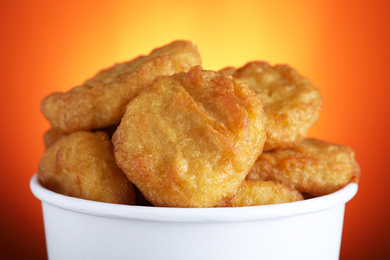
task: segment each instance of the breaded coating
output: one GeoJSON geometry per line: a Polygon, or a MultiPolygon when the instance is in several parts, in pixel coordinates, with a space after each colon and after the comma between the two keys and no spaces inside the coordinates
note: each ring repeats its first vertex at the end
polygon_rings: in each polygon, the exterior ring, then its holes
{"type": "Polygon", "coordinates": [[[266,129],[267,139],[264,148],[265,151],[276,149],[283,149],[298,145],[300,141],[304,139],[309,129],[317,119],[318,117],[322,100],[319,90],[312,86],[309,80],[303,77],[295,70],[287,65],[277,65],[273,67],[265,62],[251,62],[237,70],[231,67],[226,68],[220,71],[223,75],[231,75],[245,82],[251,89],[255,91],[262,101],[267,120],[266,123],[266,129]]]}
{"type": "Polygon", "coordinates": [[[65,93],[53,93],[42,100],[41,105],[41,111],[51,124],[57,131],[69,133],[81,130],[89,130],[102,128],[117,124],[119,123],[128,102],[137,95],[146,87],[151,84],[155,77],[161,75],[171,75],[178,72],[188,71],[190,67],[201,64],[200,55],[196,47],[193,43],[186,41],[175,41],[168,45],[156,49],[151,52],[149,56],[141,56],[131,61],[115,65],[98,73],[92,78],[88,80],[81,86],[76,87],[65,93]]]}
{"type": "Polygon", "coordinates": [[[289,149],[281,150],[274,150],[269,152],[265,152],[259,157],[254,166],[248,175],[246,179],[254,179],[267,181],[270,180],[277,182],[286,184],[296,189],[302,193],[306,193],[312,196],[320,196],[332,193],[342,188],[351,182],[358,182],[360,174],[360,169],[354,157],[354,153],[351,148],[344,146],[313,139],[305,139],[299,145],[289,149]]]}
{"type": "Polygon", "coordinates": [[[108,136],[105,132],[98,132],[94,133],[82,131],[78,131],[60,139],[48,148],[40,162],[38,172],[38,178],[41,184],[48,189],[61,194],[84,199],[110,203],[127,204],[135,204],[135,195],[133,186],[128,180],[123,172],[116,164],[112,144],[108,136]]]}
{"type": "Polygon", "coordinates": [[[207,71],[198,66],[190,69],[189,73],[179,73],[172,76],[161,76],[156,78],[149,89],[141,93],[128,104],[125,114],[113,138],[116,161],[132,183],[142,192],[146,199],[156,206],[185,207],[204,207],[223,206],[232,198],[262,150],[265,141],[264,116],[260,99],[244,83],[239,80],[224,76],[214,71],[207,71]]]}
{"type": "MultiPolygon", "coordinates": [[[[45,133],[43,138],[45,147],[47,149],[57,141],[63,137],[70,135],[67,133],[60,132],[52,128],[45,132],[45,133]]],[[[109,138],[111,139],[112,136],[115,131],[116,131],[117,125],[113,125],[108,127],[95,130],[92,132],[105,132],[107,133],[109,138]]]]}
{"type": "Polygon", "coordinates": [[[46,149],[47,149],[55,143],[55,142],[63,137],[67,136],[69,134],[63,133],[62,133],[52,128],[45,132],[45,133],[43,137],[44,144],[46,149]]]}
{"type": "Polygon", "coordinates": [[[238,191],[236,196],[228,203],[228,206],[235,207],[254,206],[286,203],[298,201],[303,200],[303,197],[301,193],[287,185],[271,181],[251,180],[245,180],[240,187],[238,191]]]}

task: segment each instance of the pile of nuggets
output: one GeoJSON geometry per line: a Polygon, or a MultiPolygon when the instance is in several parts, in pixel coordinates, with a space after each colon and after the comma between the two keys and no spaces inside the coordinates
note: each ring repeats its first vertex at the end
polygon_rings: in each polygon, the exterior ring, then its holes
{"type": "Polygon", "coordinates": [[[321,95],[309,80],[287,65],[272,66],[266,62],[250,62],[240,68],[227,67],[218,71],[204,70],[201,66],[201,59],[196,45],[188,41],[176,41],[152,51],[148,56],[142,56],[100,71],[91,79],[65,93],[54,93],[41,100],[41,110],[52,126],[44,135],[46,150],[39,164],[38,179],[43,186],[55,192],[83,199],[120,204],[168,207],[235,207],[287,203],[330,194],[359,179],[360,171],[352,150],[348,147],[313,139],[305,139],[308,131],[318,117],[322,101],[321,95]]]}

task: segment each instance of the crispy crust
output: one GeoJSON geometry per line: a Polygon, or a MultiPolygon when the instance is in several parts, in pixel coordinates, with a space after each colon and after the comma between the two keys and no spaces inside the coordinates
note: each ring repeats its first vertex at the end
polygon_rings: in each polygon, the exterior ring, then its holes
{"type": "Polygon", "coordinates": [[[251,180],[245,180],[240,187],[238,191],[236,196],[228,203],[228,206],[235,207],[253,206],[286,203],[303,200],[302,194],[298,191],[287,185],[271,181],[251,180]]]}
{"type": "Polygon", "coordinates": [[[93,133],[80,131],[61,138],[48,148],[40,162],[38,172],[38,179],[43,186],[53,191],[66,195],[84,199],[104,202],[133,205],[135,202],[135,195],[133,187],[124,174],[118,167],[115,162],[112,144],[108,136],[105,132],[99,132],[93,133]]]}
{"type": "MultiPolygon", "coordinates": [[[[63,137],[70,135],[67,133],[60,132],[52,128],[48,130],[47,130],[44,135],[43,138],[44,144],[46,149],[47,149],[51,146],[57,141],[63,137]]],[[[103,132],[107,133],[108,137],[111,139],[112,136],[115,131],[116,131],[117,125],[113,125],[105,128],[97,129],[91,132],[103,132]]]]}
{"type": "Polygon", "coordinates": [[[267,62],[251,62],[237,70],[231,67],[219,71],[225,75],[231,75],[245,82],[251,89],[255,91],[262,101],[267,120],[266,125],[266,129],[267,139],[264,148],[265,151],[288,148],[299,144],[300,141],[304,139],[309,129],[317,119],[318,117],[322,100],[320,93],[316,88],[312,86],[309,80],[299,75],[297,71],[287,65],[278,65],[271,67],[267,62]]]}
{"type": "Polygon", "coordinates": [[[45,132],[45,133],[43,137],[44,144],[46,149],[47,149],[51,146],[57,141],[63,137],[67,136],[69,134],[62,133],[52,128],[45,132]]]}
{"type": "Polygon", "coordinates": [[[342,188],[350,182],[358,182],[360,174],[360,169],[354,157],[354,152],[348,147],[313,139],[305,139],[299,145],[289,149],[266,152],[261,155],[248,175],[246,179],[269,180],[289,185],[302,193],[306,193],[315,196],[319,196],[329,194],[342,188]]]}
{"type": "Polygon", "coordinates": [[[89,130],[96,129],[118,124],[124,113],[125,108],[128,102],[153,81],[154,78],[159,75],[170,75],[179,72],[188,71],[190,67],[200,64],[201,60],[196,46],[190,42],[186,41],[175,41],[168,45],[156,49],[151,52],[149,56],[141,56],[131,61],[115,65],[112,67],[101,71],[91,79],[87,80],[82,86],[76,87],[65,93],[54,93],[43,99],[41,103],[41,110],[51,124],[53,128],[61,132],[71,133],[80,130],[89,130]]]}
{"type": "Polygon", "coordinates": [[[113,138],[116,161],[129,178],[144,195],[147,200],[158,206],[187,207],[210,207],[224,205],[232,198],[261,151],[265,140],[263,113],[260,100],[245,84],[238,80],[223,76],[216,72],[203,70],[199,67],[194,67],[187,73],[181,73],[170,76],[159,76],[149,89],[143,92],[129,103],[124,116],[113,138]]]}

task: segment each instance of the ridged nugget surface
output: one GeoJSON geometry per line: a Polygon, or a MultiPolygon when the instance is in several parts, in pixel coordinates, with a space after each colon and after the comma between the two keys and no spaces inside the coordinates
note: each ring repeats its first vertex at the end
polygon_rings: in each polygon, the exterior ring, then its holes
{"type": "Polygon", "coordinates": [[[123,172],[116,164],[112,144],[108,136],[105,132],[98,132],[94,133],[82,131],[78,131],[60,139],[53,144],[47,149],[40,162],[38,172],[38,178],[41,184],[48,189],[61,194],[84,199],[110,203],[127,204],[135,204],[135,195],[133,186],[128,180],[123,172]]]}
{"type": "Polygon", "coordinates": [[[342,188],[351,182],[358,182],[360,174],[360,169],[355,159],[354,154],[351,148],[314,139],[305,139],[299,145],[292,148],[281,150],[274,150],[269,152],[265,152],[259,157],[251,171],[248,175],[246,179],[269,180],[286,184],[296,189],[302,193],[306,193],[315,196],[319,196],[329,194],[342,188]]]}
{"type": "Polygon", "coordinates": [[[128,104],[125,115],[113,137],[114,150],[117,162],[129,179],[142,192],[146,199],[156,206],[185,207],[204,207],[223,206],[232,198],[262,150],[265,139],[263,110],[259,98],[244,83],[231,77],[223,76],[216,72],[203,70],[198,66],[193,68],[187,73],[179,73],[172,76],[161,76],[155,79],[150,88],[139,95],[128,104]]]}
{"type": "Polygon", "coordinates": [[[165,46],[155,49],[147,56],[141,56],[131,61],[115,65],[112,67],[101,71],[92,78],[88,80],[81,86],[76,87],[65,93],[53,93],[42,100],[41,105],[41,110],[52,126],[57,131],[69,133],[81,130],[89,130],[102,128],[118,124],[124,113],[127,103],[152,82],[155,77],[161,75],[170,75],[179,72],[188,71],[190,67],[201,64],[200,55],[196,47],[193,43],[186,41],[176,41],[165,46]]]}
{"type": "Polygon", "coordinates": [[[267,139],[264,148],[265,151],[276,149],[283,149],[298,145],[300,141],[304,139],[309,129],[318,118],[322,100],[320,93],[316,88],[312,86],[310,81],[302,76],[295,70],[287,65],[281,65],[271,66],[265,62],[250,62],[241,68],[237,69],[229,67],[219,71],[226,75],[231,75],[243,81],[253,90],[254,90],[262,101],[267,120],[266,123],[266,129],[267,139]]]}
{"type": "Polygon", "coordinates": [[[235,207],[254,206],[286,203],[303,200],[302,194],[298,191],[287,185],[271,181],[251,180],[245,180],[240,187],[238,191],[236,196],[228,203],[228,206],[235,207]]]}

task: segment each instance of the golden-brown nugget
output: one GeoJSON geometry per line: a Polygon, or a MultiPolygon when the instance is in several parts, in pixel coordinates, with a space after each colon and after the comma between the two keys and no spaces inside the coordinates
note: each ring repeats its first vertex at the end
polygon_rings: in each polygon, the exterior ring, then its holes
{"type": "Polygon", "coordinates": [[[60,132],[52,128],[45,132],[45,133],[43,137],[45,148],[47,149],[55,143],[55,142],[63,137],[67,136],[68,134],[60,132]]]}
{"type": "Polygon", "coordinates": [[[197,48],[193,43],[186,41],[175,41],[168,45],[156,49],[151,52],[149,56],[141,56],[129,62],[117,64],[112,67],[99,72],[92,78],[86,81],[82,86],[76,87],[65,93],[54,93],[43,99],[41,103],[41,110],[51,124],[53,128],[61,132],[74,132],[80,130],[89,130],[96,129],[118,124],[124,113],[127,103],[152,82],[155,77],[159,75],[170,75],[179,72],[188,71],[191,66],[200,65],[201,61],[197,48]]]}
{"type": "Polygon", "coordinates": [[[262,150],[265,139],[263,112],[260,99],[246,85],[239,80],[224,76],[214,71],[205,71],[199,66],[190,69],[189,73],[179,73],[172,76],[161,76],[155,79],[151,87],[140,94],[129,103],[119,126],[113,137],[114,150],[117,162],[129,179],[144,194],[145,198],[156,206],[189,207],[209,207],[225,205],[235,194],[238,188],[262,150]]]}
{"type": "MultiPolygon", "coordinates": [[[[66,133],[60,132],[52,128],[45,132],[45,133],[43,138],[45,147],[47,149],[52,145],[58,140],[61,139],[61,138],[69,135],[69,133],[66,133]]],[[[107,133],[109,138],[111,139],[112,136],[115,131],[116,131],[117,125],[113,125],[108,127],[95,130],[92,132],[105,132],[107,133]]]]}
{"type": "Polygon", "coordinates": [[[319,114],[322,99],[319,90],[313,87],[308,79],[303,77],[295,70],[287,65],[277,65],[273,67],[265,62],[251,62],[237,70],[231,67],[226,68],[220,71],[226,75],[232,75],[248,84],[251,89],[255,91],[262,101],[267,120],[266,125],[266,129],[267,139],[264,148],[265,151],[275,149],[279,149],[288,148],[298,144],[306,135],[309,129],[317,119],[319,114]]]}
{"type": "Polygon", "coordinates": [[[298,191],[287,185],[271,181],[251,180],[245,180],[240,187],[238,191],[236,196],[228,203],[228,206],[235,207],[253,206],[286,203],[303,200],[302,194],[298,191]]]}
{"type": "Polygon", "coordinates": [[[135,202],[135,195],[133,186],[128,180],[123,172],[116,164],[112,144],[108,136],[105,132],[98,132],[94,133],[82,131],[79,131],[62,138],[49,147],[40,161],[38,172],[38,179],[43,186],[51,190],[61,194],[89,200],[122,204],[129,204],[133,205],[135,202]]]}
{"type": "Polygon", "coordinates": [[[348,147],[313,139],[305,139],[299,145],[289,149],[281,150],[274,150],[269,152],[265,152],[259,157],[254,166],[248,175],[247,179],[271,180],[277,182],[286,184],[296,189],[302,193],[306,193],[315,196],[319,196],[329,194],[342,188],[351,182],[358,182],[360,174],[360,169],[354,157],[354,152],[348,147]]]}

